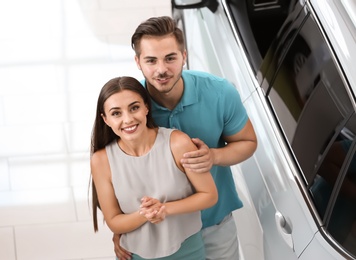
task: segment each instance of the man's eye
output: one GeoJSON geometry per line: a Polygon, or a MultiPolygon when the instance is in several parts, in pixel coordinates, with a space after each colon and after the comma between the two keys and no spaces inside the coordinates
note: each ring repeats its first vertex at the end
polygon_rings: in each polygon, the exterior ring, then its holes
{"type": "Polygon", "coordinates": [[[177,59],[174,57],[171,57],[167,58],[168,63],[170,61],[175,61],[177,59]]]}

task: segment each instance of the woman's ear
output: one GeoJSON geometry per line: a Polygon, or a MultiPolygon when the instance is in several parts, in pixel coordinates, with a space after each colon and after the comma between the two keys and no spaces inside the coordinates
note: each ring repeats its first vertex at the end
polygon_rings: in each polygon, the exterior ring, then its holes
{"type": "Polygon", "coordinates": [[[102,117],[104,122],[105,122],[106,125],[110,127],[111,126],[107,123],[106,116],[102,113],[101,112],[101,117],[102,117]]]}

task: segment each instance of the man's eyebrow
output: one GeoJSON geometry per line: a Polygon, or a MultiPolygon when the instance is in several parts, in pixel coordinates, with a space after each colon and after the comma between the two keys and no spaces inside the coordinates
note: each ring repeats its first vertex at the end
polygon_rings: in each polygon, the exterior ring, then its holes
{"type": "MultiPolygon", "coordinates": [[[[176,52],[171,52],[173,53],[170,53],[166,55],[165,54],[165,58],[178,55],[176,52]]],[[[144,59],[157,59],[157,57],[151,56],[145,56],[144,59]]]]}
{"type": "Polygon", "coordinates": [[[157,57],[149,56],[145,56],[144,59],[157,59],[157,57]]]}
{"type": "Polygon", "coordinates": [[[177,54],[176,52],[172,52],[172,53],[166,55],[165,57],[174,56],[178,55],[177,54]]]}

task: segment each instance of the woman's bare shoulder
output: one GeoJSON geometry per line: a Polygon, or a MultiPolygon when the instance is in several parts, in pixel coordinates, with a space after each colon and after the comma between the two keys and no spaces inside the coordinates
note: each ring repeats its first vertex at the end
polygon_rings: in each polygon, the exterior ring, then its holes
{"type": "Polygon", "coordinates": [[[190,151],[197,150],[196,146],[195,145],[192,141],[190,137],[185,133],[179,130],[173,130],[171,134],[171,146],[172,150],[175,149],[181,150],[181,151],[185,152],[190,151]]]}
{"type": "Polygon", "coordinates": [[[107,161],[107,158],[106,149],[101,149],[99,150],[92,154],[92,155],[90,159],[91,165],[93,166],[97,166],[95,165],[101,164],[106,161],[107,161]]]}

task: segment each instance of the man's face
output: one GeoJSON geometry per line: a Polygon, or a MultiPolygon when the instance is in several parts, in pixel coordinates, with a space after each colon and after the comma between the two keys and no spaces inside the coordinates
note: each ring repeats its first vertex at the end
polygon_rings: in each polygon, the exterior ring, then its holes
{"type": "Polygon", "coordinates": [[[150,93],[154,92],[158,92],[161,94],[168,94],[178,85],[182,87],[183,86],[183,82],[181,78],[181,74],[186,60],[186,51],[182,53],[174,36],[165,36],[161,37],[142,37],[140,45],[141,53],[139,57],[135,57],[136,62],[138,67],[142,72],[146,80],[148,89],[150,93]]]}

